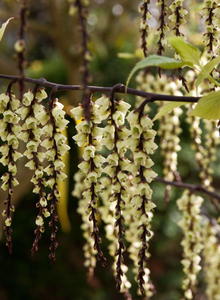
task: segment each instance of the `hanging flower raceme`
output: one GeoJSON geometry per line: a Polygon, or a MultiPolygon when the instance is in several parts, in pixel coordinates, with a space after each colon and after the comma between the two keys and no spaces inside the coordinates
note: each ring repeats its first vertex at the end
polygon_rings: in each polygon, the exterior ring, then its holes
{"type": "MultiPolygon", "coordinates": [[[[179,118],[182,113],[182,109],[179,107],[173,109],[169,116],[163,117],[160,119],[160,123],[158,131],[158,135],[160,136],[160,144],[161,154],[163,158],[163,172],[166,179],[171,181],[175,180],[179,180],[178,170],[178,153],[181,149],[180,144],[180,138],[179,136],[181,132],[180,122],[179,118]]],[[[156,77],[151,74],[146,74],[146,76],[141,72],[137,77],[137,81],[141,89],[149,92],[167,94],[181,96],[183,95],[183,89],[181,81],[177,79],[175,80],[171,80],[164,74],[156,77]]],[[[165,195],[167,199],[171,190],[171,186],[166,186],[166,191],[165,195]]],[[[160,102],[158,107],[162,107],[165,103],[160,102]]],[[[136,107],[140,105],[140,101],[138,98],[136,107]]]]}
{"type": "Polygon", "coordinates": [[[184,0],[173,0],[170,6],[169,5],[170,10],[170,14],[169,17],[170,23],[169,27],[173,30],[176,36],[178,36],[182,35],[181,28],[181,26],[185,24],[186,22],[186,16],[188,13],[188,11],[183,7],[184,0]]]}
{"type": "Polygon", "coordinates": [[[166,5],[166,1],[164,0],[158,0],[157,3],[158,7],[160,11],[159,19],[158,23],[159,22],[158,32],[159,36],[158,43],[158,48],[157,52],[160,56],[164,52],[166,44],[167,44],[166,39],[166,33],[167,29],[166,20],[166,16],[168,11],[168,7],[166,5]]]}
{"type": "MultiPolygon", "coordinates": [[[[220,51],[218,44],[220,28],[219,18],[220,20],[220,8],[218,2],[215,0],[209,0],[211,1],[206,0],[204,4],[203,10],[205,21],[205,32],[203,36],[204,38],[204,42],[206,51],[207,61],[219,55],[220,51]]],[[[211,165],[216,159],[217,146],[219,145],[219,135],[217,127],[217,122],[208,120],[204,120],[204,126],[206,130],[205,135],[205,141],[204,146],[206,157],[203,159],[207,162],[206,175],[204,172],[202,175],[204,179],[205,186],[211,189],[212,187],[212,175],[213,169],[212,171],[211,165]]],[[[205,91],[209,89],[217,90],[218,89],[215,84],[204,84],[203,89],[205,91]]],[[[212,72],[212,76],[218,80],[219,78],[219,70],[215,69],[212,72]]]]}
{"type": "MultiPolygon", "coordinates": [[[[59,201],[60,195],[58,188],[58,182],[66,179],[66,175],[64,171],[65,166],[62,160],[62,156],[69,150],[66,137],[63,133],[63,131],[68,123],[68,122],[65,118],[65,113],[63,109],[63,105],[55,97],[49,104],[49,114],[48,118],[45,123],[43,130],[44,130],[45,138],[41,144],[46,150],[45,156],[46,156],[47,167],[44,168],[47,177],[46,180],[46,184],[49,190],[46,196],[46,200],[45,200],[48,204],[48,211],[45,215],[50,216],[49,226],[51,230],[50,239],[50,252],[49,256],[51,260],[55,260],[55,253],[58,243],[56,238],[56,234],[58,230],[57,221],[58,223],[57,208],[57,202],[59,201]]],[[[43,226],[43,219],[39,218],[36,222],[39,226],[43,226]]]]}
{"type": "Polygon", "coordinates": [[[205,19],[205,32],[203,36],[204,38],[204,42],[207,52],[208,57],[209,59],[215,57],[218,53],[216,52],[219,52],[218,47],[219,30],[220,28],[218,19],[220,16],[219,8],[217,0],[205,0],[204,2],[204,6],[202,12],[203,12],[202,17],[206,18],[205,19]]]}
{"type": "Polygon", "coordinates": [[[132,161],[128,170],[130,172],[132,187],[132,195],[129,206],[130,214],[127,220],[128,229],[126,234],[130,244],[129,250],[131,259],[134,261],[134,272],[136,275],[139,288],[139,292],[141,295],[150,298],[153,294],[153,287],[150,280],[150,271],[147,263],[150,255],[148,250],[149,246],[149,242],[153,234],[151,227],[151,222],[153,215],[153,209],[155,206],[151,199],[152,195],[152,191],[149,185],[156,176],[156,173],[152,170],[153,162],[150,157],[154,152],[158,146],[154,143],[154,139],[156,132],[152,129],[153,123],[144,112],[133,111],[128,115],[128,120],[130,127],[130,137],[128,141],[130,152],[131,150],[132,161]]]}
{"type": "Polygon", "coordinates": [[[206,152],[203,144],[202,137],[202,130],[200,124],[201,121],[200,118],[192,116],[188,116],[186,120],[189,125],[189,130],[191,135],[192,141],[192,149],[194,150],[195,154],[195,160],[199,168],[199,176],[203,185],[207,187],[211,186],[210,185],[210,178],[207,177],[207,159],[205,159],[206,155],[206,152]]]}
{"type": "Polygon", "coordinates": [[[18,136],[21,129],[19,124],[20,122],[20,118],[16,111],[20,107],[20,102],[11,91],[10,87],[5,95],[4,93],[0,95],[0,113],[2,114],[2,118],[0,119],[1,137],[2,142],[3,140],[3,145],[0,146],[0,150],[1,156],[0,161],[6,169],[5,173],[1,176],[2,183],[1,188],[8,193],[4,202],[5,208],[2,213],[4,220],[4,228],[6,236],[6,244],[10,253],[12,250],[12,230],[11,226],[12,222],[12,215],[14,211],[14,205],[12,204],[13,188],[18,185],[18,181],[16,178],[17,170],[16,161],[23,156],[18,152],[19,142],[18,136]]]}
{"type": "Polygon", "coordinates": [[[201,197],[192,194],[188,191],[184,191],[182,197],[177,201],[178,207],[182,214],[182,217],[179,223],[179,225],[182,229],[184,236],[181,244],[183,248],[183,257],[182,261],[184,276],[182,287],[183,287],[185,299],[194,299],[195,294],[196,290],[197,280],[198,274],[201,269],[200,263],[201,261],[201,251],[203,247],[202,240],[201,218],[202,219],[200,212],[203,200],[201,197]]]}
{"type": "Polygon", "coordinates": [[[212,164],[216,161],[217,157],[218,145],[219,147],[220,141],[219,136],[219,132],[216,121],[204,120],[204,126],[206,131],[205,133],[204,150],[205,156],[203,159],[206,164],[206,168],[203,172],[202,171],[200,176],[203,178],[203,184],[207,189],[212,190],[213,190],[213,166],[212,164]]]}
{"type": "Polygon", "coordinates": [[[130,161],[124,156],[127,149],[127,140],[129,132],[125,126],[125,121],[128,110],[130,106],[129,104],[122,100],[117,101],[112,95],[105,107],[108,109],[109,115],[103,137],[103,144],[111,153],[107,156],[105,168],[103,169],[104,175],[101,182],[103,186],[100,192],[100,195],[104,203],[110,201],[106,209],[103,209],[103,218],[106,224],[106,228],[107,236],[110,241],[110,255],[112,255],[114,259],[113,268],[116,280],[116,285],[119,291],[124,294],[126,298],[129,298],[129,289],[131,285],[127,278],[126,274],[128,269],[124,262],[125,254],[125,239],[124,235],[125,223],[125,208],[128,204],[130,199],[129,186],[130,186],[127,173],[130,161]],[[106,185],[106,184],[110,186],[110,190],[106,185]]]}
{"type": "Polygon", "coordinates": [[[205,274],[206,290],[206,294],[209,299],[220,299],[220,271],[219,273],[220,267],[220,246],[219,239],[220,227],[216,220],[211,221],[204,217],[202,222],[203,234],[203,243],[204,247],[203,252],[204,268],[205,274]]]}
{"type": "Polygon", "coordinates": [[[48,120],[48,115],[42,101],[48,97],[44,89],[39,89],[37,86],[34,91],[29,91],[24,94],[22,100],[22,106],[18,110],[19,115],[23,121],[22,130],[19,136],[22,141],[26,143],[26,150],[24,154],[28,161],[25,166],[34,172],[31,181],[34,185],[33,192],[38,195],[39,195],[39,199],[36,205],[38,209],[38,214],[35,222],[37,226],[35,233],[35,238],[32,249],[32,253],[37,251],[38,247],[39,241],[44,230],[44,218],[50,216],[49,212],[47,208],[47,201],[45,189],[47,184],[46,183],[43,164],[46,157],[44,149],[41,148],[42,136],[44,135],[44,131],[42,127],[48,120]]]}
{"type": "MultiPolygon", "coordinates": [[[[199,168],[199,177],[203,186],[208,189],[212,191],[213,171],[212,164],[216,159],[217,147],[220,142],[219,138],[219,134],[216,121],[206,120],[202,120],[197,117],[188,115],[186,120],[189,125],[189,129],[192,141],[192,148],[195,153],[195,160],[199,168]],[[203,130],[201,129],[203,125],[203,130]]],[[[195,71],[188,71],[185,76],[185,77],[190,88],[190,96],[196,96],[198,92],[201,93],[203,92],[201,91],[207,89],[207,85],[202,86],[200,89],[196,90],[194,85],[195,77],[195,71]]],[[[189,107],[189,113],[193,109],[195,105],[189,107]]]]}
{"type": "Polygon", "coordinates": [[[140,27],[141,37],[141,48],[143,51],[144,56],[147,57],[148,53],[148,42],[147,44],[149,26],[148,22],[151,15],[149,9],[150,0],[143,0],[140,6],[139,11],[140,9],[141,19],[140,27]]]}
{"type": "MultiPolygon", "coordinates": [[[[180,135],[182,131],[181,128],[179,119],[182,113],[182,109],[179,107],[173,109],[169,116],[165,116],[160,119],[160,123],[158,131],[158,135],[160,136],[160,144],[161,154],[163,158],[163,169],[164,177],[168,180],[172,181],[179,180],[178,167],[178,153],[181,149],[180,144],[180,135]]],[[[147,76],[145,86],[151,92],[156,92],[173,95],[182,96],[183,94],[183,89],[181,81],[177,79],[173,80],[168,79],[166,75],[162,74],[161,76],[157,76],[156,80],[152,75],[147,76]]],[[[171,190],[171,186],[166,186],[166,198],[168,198],[171,190]]],[[[160,102],[158,107],[162,107],[165,103],[160,102]]]]}
{"type": "MultiPolygon", "coordinates": [[[[179,118],[182,113],[182,108],[174,108],[172,112],[170,113],[169,118],[162,117],[158,133],[161,139],[160,145],[161,149],[161,153],[164,159],[163,163],[164,165],[163,172],[164,176],[167,180],[172,181],[179,180],[178,167],[178,153],[181,149],[180,142],[180,138],[179,136],[182,131],[180,127],[180,122],[179,118]]],[[[166,195],[169,199],[169,193],[171,189],[171,186],[166,186],[166,195]]]]}
{"type": "MultiPolygon", "coordinates": [[[[85,196],[85,187],[84,183],[86,178],[86,170],[84,166],[86,166],[85,160],[78,165],[79,170],[75,173],[74,178],[75,184],[74,189],[72,194],[79,199],[78,211],[81,215],[82,219],[82,225],[81,227],[83,231],[83,235],[86,241],[83,247],[84,255],[85,259],[84,264],[87,268],[89,277],[93,275],[96,264],[96,259],[97,251],[94,247],[94,241],[91,237],[92,233],[92,225],[89,219],[88,214],[88,202],[85,196]]],[[[84,123],[77,127],[77,134],[74,138],[80,148],[81,147],[88,145],[87,140],[88,140],[87,133],[87,129],[85,129],[84,123]]],[[[72,113],[76,120],[79,120],[78,117],[82,119],[83,111],[82,107],[77,107],[72,110],[72,113]]],[[[83,122],[85,121],[80,121],[83,122]]]]}
{"type": "Polygon", "coordinates": [[[98,192],[97,183],[102,171],[101,167],[104,161],[104,157],[97,152],[100,148],[100,143],[102,136],[103,129],[98,126],[102,121],[106,119],[106,112],[103,110],[98,113],[96,111],[99,103],[105,104],[107,98],[101,97],[94,102],[96,103],[91,102],[90,113],[90,120],[89,122],[83,118],[84,116],[83,109],[81,106],[74,108],[71,112],[76,120],[83,120],[76,126],[77,134],[73,137],[79,147],[83,147],[82,161],[79,165],[79,170],[75,177],[76,183],[73,195],[80,197],[79,208],[78,210],[82,217],[83,225],[82,223],[83,234],[86,241],[84,246],[85,264],[88,268],[90,276],[93,274],[96,263],[96,255],[100,261],[106,261],[100,246],[101,242],[100,239],[98,223],[98,192]],[[83,184],[80,183],[81,180],[83,180],[83,184]]]}
{"type": "MultiPolygon", "coordinates": [[[[125,190],[128,188],[127,181],[126,168],[129,164],[129,161],[124,159],[124,155],[126,147],[127,132],[124,126],[126,115],[130,105],[123,101],[114,102],[106,97],[101,97],[91,104],[91,117],[90,122],[84,121],[77,125],[77,134],[74,138],[79,146],[83,148],[83,160],[79,165],[80,171],[75,178],[77,182],[74,191],[74,195],[78,196],[82,195],[79,205],[79,211],[82,215],[83,223],[84,236],[87,242],[84,249],[86,260],[85,264],[89,267],[92,272],[96,264],[95,255],[103,256],[99,244],[98,228],[96,219],[97,205],[98,199],[102,203],[99,209],[102,219],[106,224],[106,233],[107,237],[110,242],[109,249],[110,254],[114,259],[113,269],[115,274],[118,289],[129,299],[129,292],[130,284],[127,279],[126,274],[128,269],[124,262],[124,254],[125,250],[124,239],[124,208],[129,198],[129,193],[125,190]],[[84,179],[83,187],[79,182],[84,179]],[[93,238],[91,241],[91,234],[93,238]]],[[[82,118],[82,107],[71,110],[77,120],[82,118]]]]}

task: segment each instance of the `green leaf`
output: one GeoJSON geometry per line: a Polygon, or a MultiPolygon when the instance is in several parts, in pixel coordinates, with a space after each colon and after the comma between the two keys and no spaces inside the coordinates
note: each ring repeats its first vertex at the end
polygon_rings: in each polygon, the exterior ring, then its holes
{"type": "Polygon", "coordinates": [[[195,82],[196,87],[198,88],[198,87],[204,79],[209,78],[209,75],[218,64],[220,64],[220,56],[217,57],[213,59],[204,66],[203,67],[201,70],[201,71],[198,76],[195,82]]]}
{"type": "Polygon", "coordinates": [[[217,92],[212,92],[205,96],[201,98],[194,109],[190,114],[190,115],[199,117],[210,120],[219,120],[220,118],[220,91],[215,91],[217,92]]]}
{"type": "Polygon", "coordinates": [[[187,105],[191,103],[188,102],[171,102],[164,104],[156,115],[153,120],[156,120],[170,113],[174,108],[179,107],[183,105],[187,105]]]}
{"type": "Polygon", "coordinates": [[[165,69],[174,69],[179,68],[187,64],[185,62],[168,57],[156,55],[151,55],[137,63],[130,73],[127,80],[126,86],[128,86],[129,83],[133,75],[138,71],[145,68],[150,67],[159,67],[165,69]]]}
{"type": "Polygon", "coordinates": [[[10,18],[4,23],[2,25],[0,28],[0,42],[2,40],[5,30],[9,22],[13,19],[15,18],[12,17],[10,18]]]}
{"type": "Polygon", "coordinates": [[[172,37],[168,39],[170,40],[169,41],[172,46],[180,56],[183,61],[187,61],[191,66],[196,65],[200,65],[201,52],[200,51],[198,48],[186,42],[180,37],[172,37]]]}

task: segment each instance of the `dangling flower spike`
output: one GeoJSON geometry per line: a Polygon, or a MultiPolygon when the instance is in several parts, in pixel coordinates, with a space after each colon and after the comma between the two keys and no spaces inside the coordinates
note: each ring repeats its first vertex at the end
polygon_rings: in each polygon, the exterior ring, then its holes
{"type": "Polygon", "coordinates": [[[150,1],[151,0],[143,0],[141,4],[139,10],[140,8],[141,18],[140,28],[141,36],[141,48],[145,57],[147,57],[148,53],[148,45],[147,41],[148,37],[148,32],[149,26],[148,22],[150,15],[149,7],[150,1]]]}
{"type": "Polygon", "coordinates": [[[94,112],[97,101],[105,101],[104,97],[97,100],[95,104],[91,102],[90,111],[90,120],[88,121],[83,118],[84,112],[81,106],[74,108],[71,112],[76,120],[84,119],[76,126],[77,133],[74,137],[74,139],[77,143],[79,147],[84,147],[82,156],[83,160],[79,165],[79,171],[77,174],[76,179],[78,182],[75,187],[73,194],[82,197],[79,204],[79,213],[82,215],[83,223],[82,227],[86,241],[84,248],[84,252],[86,260],[85,264],[88,268],[90,276],[93,274],[96,263],[96,255],[101,262],[106,262],[100,246],[100,238],[97,218],[98,214],[97,209],[98,198],[97,189],[97,182],[101,174],[100,164],[103,162],[104,158],[97,152],[99,148],[99,144],[102,137],[102,128],[98,128],[98,124],[102,123],[103,118],[105,118],[105,114],[95,116],[94,112]],[[80,179],[84,178],[84,184],[80,186],[80,179]]]}
{"type": "Polygon", "coordinates": [[[158,34],[159,32],[158,47],[157,53],[160,55],[162,55],[165,49],[166,43],[165,35],[166,33],[167,28],[166,21],[167,10],[166,1],[164,0],[158,0],[157,4],[160,10],[159,23],[158,34]]]}
{"type": "Polygon", "coordinates": [[[203,232],[203,236],[202,234],[204,248],[203,250],[204,266],[205,274],[206,290],[206,294],[209,299],[216,299],[220,298],[220,276],[219,272],[220,268],[220,245],[219,240],[220,226],[215,219],[210,220],[204,217],[202,222],[203,232]]]}
{"type": "Polygon", "coordinates": [[[186,23],[186,17],[188,13],[184,6],[183,7],[184,0],[173,0],[170,6],[170,13],[169,17],[170,23],[170,29],[174,32],[176,36],[180,36],[183,34],[181,30],[182,25],[186,23]]]}
{"type": "Polygon", "coordinates": [[[218,5],[217,1],[215,0],[205,0],[204,3],[203,11],[203,15],[205,19],[205,31],[204,36],[203,34],[204,40],[205,48],[207,51],[208,58],[212,58],[216,56],[218,53],[216,52],[219,52],[218,47],[218,42],[217,44],[219,34],[218,17],[217,13],[218,5]]]}
{"type": "Polygon", "coordinates": [[[125,263],[125,253],[124,232],[125,228],[124,209],[129,200],[129,194],[125,191],[129,186],[126,173],[127,169],[127,164],[128,162],[124,156],[126,151],[127,132],[124,126],[127,112],[130,106],[129,104],[121,100],[117,101],[114,96],[114,87],[113,87],[109,103],[110,114],[107,123],[107,127],[106,134],[103,138],[104,145],[111,151],[113,151],[107,158],[107,164],[103,172],[109,177],[111,184],[111,192],[109,196],[109,200],[112,204],[112,208],[114,209],[114,227],[113,236],[115,236],[116,242],[113,238],[113,242],[111,245],[112,249],[111,249],[114,259],[113,267],[116,281],[116,288],[128,298],[129,293],[130,283],[127,278],[126,273],[128,269],[125,263]]]}
{"type": "Polygon", "coordinates": [[[149,242],[153,235],[151,227],[151,222],[153,215],[153,209],[156,205],[151,201],[152,191],[149,185],[156,176],[156,173],[150,168],[153,166],[153,162],[150,157],[154,152],[158,146],[154,143],[154,139],[156,132],[152,129],[153,123],[142,109],[141,111],[130,112],[128,119],[130,128],[129,147],[132,153],[133,161],[131,162],[133,165],[131,172],[132,179],[131,180],[133,192],[130,202],[130,206],[132,210],[131,216],[133,216],[132,220],[128,218],[128,226],[127,237],[131,244],[129,248],[131,258],[134,262],[134,271],[136,275],[139,288],[139,293],[144,297],[152,297],[154,289],[150,279],[150,272],[148,264],[149,256],[149,242]]]}
{"type": "MultiPolygon", "coordinates": [[[[68,123],[68,122],[65,118],[65,113],[63,109],[63,105],[59,102],[57,98],[52,98],[51,96],[49,106],[49,114],[48,119],[45,123],[44,130],[45,137],[43,142],[41,144],[46,150],[46,157],[47,167],[43,169],[47,176],[46,183],[49,190],[46,196],[46,201],[48,204],[48,211],[45,212],[45,216],[50,216],[49,226],[51,231],[50,238],[51,242],[49,247],[50,251],[49,257],[53,262],[55,259],[55,252],[58,245],[56,236],[58,229],[57,202],[59,201],[60,195],[58,188],[58,180],[66,180],[66,175],[64,171],[65,166],[62,160],[62,156],[70,149],[67,143],[66,136],[62,133],[68,123]]],[[[43,220],[42,216],[38,216],[38,218],[36,222],[38,226],[43,226],[43,220]]]]}
{"type": "Polygon", "coordinates": [[[12,252],[12,215],[14,211],[13,198],[13,188],[18,185],[18,180],[16,179],[17,171],[16,161],[23,156],[18,151],[19,144],[19,140],[18,138],[20,130],[20,124],[19,126],[20,118],[16,111],[20,105],[20,101],[13,95],[11,89],[14,82],[10,83],[6,94],[0,94],[0,113],[3,115],[0,121],[1,135],[1,139],[4,143],[0,147],[1,158],[0,161],[2,165],[6,167],[6,172],[1,176],[2,183],[1,187],[7,194],[5,202],[4,200],[5,208],[2,213],[4,220],[4,229],[6,237],[6,245],[10,253],[12,252]]]}
{"type": "Polygon", "coordinates": [[[47,205],[46,194],[45,190],[47,185],[45,180],[44,167],[45,151],[40,147],[44,133],[41,126],[45,124],[49,118],[42,101],[48,97],[46,93],[43,89],[39,89],[37,85],[34,91],[29,91],[23,94],[22,102],[23,106],[20,107],[18,111],[21,117],[24,121],[22,126],[22,130],[20,136],[21,140],[26,143],[26,150],[24,153],[28,161],[25,166],[34,172],[31,181],[34,185],[33,192],[39,196],[39,200],[36,205],[38,209],[38,214],[35,222],[37,226],[35,233],[35,239],[32,248],[32,254],[38,251],[38,246],[41,235],[44,231],[44,217],[48,217],[49,213],[47,209],[47,205]]]}
{"type": "Polygon", "coordinates": [[[184,274],[184,277],[182,285],[183,290],[185,299],[194,299],[196,294],[196,290],[198,274],[201,269],[201,264],[200,266],[201,258],[201,251],[203,247],[202,243],[201,214],[201,205],[203,201],[201,197],[194,195],[187,191],[185,191],[182,196],[177,202],[179,208],[182,213],[182,218],[179,223],[179,226],[182,228],[184,236],[181,244],[183,248],[183,257],[182,262],[184,274]]]}

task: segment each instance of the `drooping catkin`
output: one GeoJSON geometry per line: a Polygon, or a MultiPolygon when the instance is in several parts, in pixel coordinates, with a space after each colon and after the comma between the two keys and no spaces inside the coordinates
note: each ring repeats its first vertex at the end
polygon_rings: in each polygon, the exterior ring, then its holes
{"type": "MultiPolygon", "coordinates": [[[[216,160],[217,148],[219,144],[219,135],[216,121],[208,120],[203,120],[197,117],[188,115],[186,120],[189,125],[189,129],[192,141],[192,148],[195,153],[195,159],[197,164],[199,168],[199,177],[203,186],[210,190],[214,189],[212,186],[213,178],[213,168],[212,163],[216,160]]],[[[195,78],[195,71],[188,71],[185,77],[190,87],[190,95],[196,96],[198,92],[202,94],[202,91],[208,87],[205,83],[196,91],[194,84],[195,78]]],[[[189,112],[190,112],[195,105],[193,105],[189,108],[189,112]]]]}
{"type": "Polygon", "coordinates": [[[205,32],[203,35],[203,40],[207,54],[208,59],[210,59],[216,56],[219,52],[218,42],[219,34],[219,29],[220,27],[218,19],[220,17],[219,6],[218,1],[214,0],[205,0],[202,12],[202,16],[205,20],[205,32]]]}
{"type": "Polygon", "coordinates": [[[125,154],[127,147],[127,137],[128,132],[124,125],[127,112],[130,106],[129,104],[122,100],[117,101],[115,98],[111,99],[106,107],[108,107],[110,112],[107,122],[107,129],[103,138],[103,143],[111,152],[106,159],[106,165],[103,171],[108,180],[109,179],[111,183],[111,188],[109,196],[109,200],[112,204],[110,208],[114,207],[113,217],[110,221],[114,223],[107,224],[114,227],[111,237],[109,230],[108,235],[111,243],[109,247],[114,259],[113,268],[114,273],[118,290],[125,295],[129,294],[129,289],[131,285],[126,275],[128,269],[125,263],[125,239],[124,235],[125,225],[125,205],[129,202],[130,196],[126,189],[129,187],[128,181],[128,177],[126,173],[126,168],[129,161],[125,158],[125,154]]]}
{"type": "MultiPolygon", "coordinates": [[[[160,149],[163,160],[163,174],[166,179],[171,181],[179,179],[178,168],[178,153],[181,149],[180,144],[180,138],[179,136],[182,131],[180,126],[180,122],[179,118],[182,114],[182,110],[180,107],[176,107],[168,116],[161,117],[158,132],[160,139],[160,149]]],[[[181,81],[177,79],[170,79],[164,74],[156,76],[156,79],[152,74],[147,74],[144,80],[143,74],[140,73],[137,78],[138,83],[140,84],[142,89],[150,92],[154,92],[173,95],[177,95],[182,96],[183,94],[181,81]]],[[[171,188],[171,186],[166,186],[166,193],[167,199],[171,188]]],[[[164,103],[159,103],[159,107],[163,107],[164,103]]]]}
{"type": "Polygon", "coordinates": [[[180,36],[183,35],[182,30],[182,24],[183,26],[186,22],[186,17],[188,13],[186,9],[184,7],[184,0],[173,0],[170,6],[168,7],[170,8],[169,19],[170,23],[169,24],[170,29],[173,31],[176,36],[180,36]]]}
{"type": "MultiPolygon", "coordinates": [[[[86,260],[85,264],[88,268],[90,275],[93,274],[96,263],[96,255],[103,263],[105,260],[100,244],[101,243],[98,224],[98,205],[99,197],[97,189],[97,183],[102,171],[101,165],[104,159],[102,155],[98,153],[100,142],[102,138],[103,129],[99,126],[106,117],[104,111],[99,111],[99,114],[94,113],[98,102],[106,101],[104,96],[94,102],[91,102],[91,114],[89,123],[85,118],[76,126],[77,133],[74,137],[74,139],[77,143],[79,147],[83,147],[82,161],[79,165],[79,171],[76,177],[79,183],[75,185],[74,195],[78,196],[82,196],[79,203],[79,208],[78,210],[82,217],[83,222],[82,227],[86,241],[84,248],[84,252],[86,260]],[[82,177],[84,181],[83,186],[82,186],[79,181],[82,177]]],[[[75,118],[79,120],[84,116],[82,106],[75,108],[71,111],[75,118]]]]}
{"type": "Polygon", "coordinates": [[[1,158],[0,159],[1,164],[6,167],[6,171],[1,178],[2,182],[1,187],[7,193],[6,198],[4,202],[5,208],[2,213],[4,220],[4,229],[6,237],[6,245],[10,253],[12,252],[12,216],[15,208],[12,202],[13,192],[14,187],[18,185],[18,181],[16,177],[17,173],[17,169],[16,162],[22,156],[18,150],[19,146],[19,134],[21,130],[20,124],[20,117],[16,110],[20,107],[20,102],[12,92],[10,88],[7,93],[0,94],[0,113],[2,114],[2,118],[0,119],[1,139],[3,143],[0,147],[1,158]]]}
{"type": "Polygon", "coordinates": [[[24,155],[28,161],[25,166],[34,172],[30,181],[34,184],[33,192],[38,195],[38,200],[36,204],[38,211],[35,223],[36,223],[37,227],[35,230],[35,237],[32,248],[32,253],[37,252],[40,238],[45,229],[44,224],[44,218],[50,216],[49,212],[47,208],[46,187],[46,183],[44,171],[44,167],[43,163],[46,158],[45,151],[40,147],[44,133],[44,131],[42,127],[46,122],[48,118],[48,115],[42,101],[48,97],[45,91],[36,87],[33,93],[31,90],[23,94],[22,105],[18,110],[20,117],[23,121],[22,128],[20,135],[20,139],[26,143],[26,149],[24,155]]]}
{"type": "MultiPolygon", "coordinates": [[[[114,259],[113,268],[118,289],[129,299],[129,292],[130,284],[126,276],[127,267],[124,263],[124,254],[125,250],[124,241],[124,210],[125,202],[128,202],[129,196],[125,189],[127,187],[126,182],[126,176],[124,168],[126,162],[123,159],[126,143],[126,129],[124,128],[125,116],[130,105],[123,101],[116,102],[112,102],[104,96],[92,102],[91,109],[91,117],[90,121],[92,131],[86,120],[77,125],[77,134],[74,138],[79,146],[84,147],[83,154],[83,161],[78,165],[82,172],[77,174],[76,179],[78,182],[75,187],[74,195],[78,196],[83,195],[79,203],[79,211],[82,215],[84,234],[86,241],[86,263],[92,274],[96,264],[95,257],[98,253],[98,249],[91,243],[91,233],[94,228],[91,224],[92,218],[88,218],[88,211],[85,210],[89,198],[83,196],[87,195],[85,191],[90,172],[91,170],[94,185],[93,189],[96,199],[96,208],[100,213],[101,218],[106,225],[106,235],[110,243],[109,248],[109,253],[114,259]],[[87,161],[91,155],[94,166],[92,171],[87,161]],[[84,152],[87,148],[89,150],[88,142],[92,143],[93,151],[84,152]],[[84,188],[80,183],[80,178],[84,178],[84,188]],[[89,134],[93,134],[92,138],[89,139],[89,134]]],[[[82,108],[76,108],[71,112],[79,119],[82,115],[82,108]],[[77,115],[80,110],[81,116],[77,115]]],[[[91,191],[91,183],[89,183],[88,191],[91,191]]],[[[89,210],[91,208],[89,203],[89,210]]]]}
{"type": "Polygon", "coordinates": [[[165,47],[167,44],[166,39],[167,25],[167,21],[166,17],[168,12],[168,8],[166,4],[167,4],[165,0],[158,0],[157,3],[158,6],[160,11],[158,23],[159,23],[158,28],[158,32],[159,36],[157,44],[158,44],[157,54],[160,55],[162,55],[165,49],[165,47]]]}
{"type": "Polygon", "coordinates": [[[62,160],[62,156],[69,150],[69,148],[66,137],[62,132],[67,126],[68,122],[65,118],[65,113],[63,109],[63,105],[59,102],[57,98],[53,98],[49,104],[48,113],[48,118],[44,126],[44,130],[45,138],[41,144],[46,150],[46,158],[47,166],[44,170],[47,176],[46,183],[49,190],[47,194],[48,209],[50,216],[49,226],[50,228],[50,236],[49,257],[53,262],[55,259],[55,253],[58,246],[57,236],[58,226],[57,203],[60,197],[60,193],[58,187],[58,180],[66,180],[65,166],[62,160]]]}
{"type": "Polygon", "coordinates": [[[203,242],[203,247],[204,273],[204,277],[206,285],[206,294],[209,299],[218,300],[220,297],[220,243],[219,241],[220,227],[218,223],[214,218],[214,220],[210,220],[204,217],[202,221],[203,235],[202,234],[203,242]]]}
{"type": "Polygon", "coordinates": [[[183,238],[181,243],[183,250],[183,258],[181,262],[183,266],[184,278],[182,284],[185,299],[195,299],[198,277],[199,272],[201,269],[201,253],[203,246],[202,240],[201,215],[201,207],[203,200],[201,197],[190,193],[189,191],[184,191],[182,196],[177,202],[178,207],[182,214],[181,220],[179,221],[179,225],[183,232],[183,238]]]}
{"type": "Polygon", "coordinates": [[[141,40],[141,48],[145,57],[147,57],[148,53],[148,42],[149,26],[148,22],[151,14],[149,9],[150,1],[151,0],[142,0],[139,9],[141,16],[140,26],[141,40]]]}
{"type": "Polygon", "coordinates": [[[131,195],[130,203],[127,204],[128,213],[126,216],[127,229],[126,234],[127,239],[130,243],[129,249],[130,257],[134,264],[133,268],[138,284],[138,292],[144,297],[150,297],[153,295],[154,289],[150,279],[150,272],[148,263],[150,255],[149,250],[149,242],[153,235],[151,227],[151,223],[153,216],[153,209],[155,205],[151,199],[152,195],[152,191],[149,185],[156,175],[156,173],[152,170],[153,162],[150,157],[158,146],[154,142],[154,138],[156,133],[152,128],[153,124],[145,112],[131,111],[128,116],[128,120],[130,128],[130,134],[128,142],[129,148],[131,152],[132,160],[128,169],[130,173],[131,195]]]}

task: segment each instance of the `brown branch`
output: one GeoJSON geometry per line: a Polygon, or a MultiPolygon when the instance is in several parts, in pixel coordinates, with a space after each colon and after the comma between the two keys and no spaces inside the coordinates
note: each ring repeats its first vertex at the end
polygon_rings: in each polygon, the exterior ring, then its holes
{"type": "Polygon", "coordinates": [[[168,185],[174,186],[178,188],[188,189],[189,190],[194,193],[202,193],[210,197],[210,200],[219,212],[220,210],[220,202],[219,204],[220,198],[220,194],[208,190],[202,186],[200,185],[191,184],[177,181],[169,181],[165,179],[160,177],[156,177],[155,180],[155,181],[168,185]]]}
{"type": "MultiPolygon", "coordinates": [[[[163,95],[165,94],[150,93],[143,91],[131,88],[126,88],[126,86],[122,84],[117,84],[117,88],[115,89],[115,93],[128,94],[141,97],[146,98],[146,102],[163,101],[185,102],[196,103],[199,101],[200,97],[185,96],[163,95]]],[[[35,79],[26,77],[22,79],[25,80],[23,81],[33,84],[37,84],[42,87],[49,88],[56,88],[57,91],[66,91],[83,90],[84,87],[81,85],[67,85],[50,82],[43,78],[37,79],[35,79]]],[[[87,89],[92,93],[96,92],[107,93],[111,93],[112,89],[112,87],[95,86],[87,86],[87,89]]],[[[20,78],[19,76],[0,74],[0,78],[4,79],[13,80],[19,80],[20,78]]]]}

